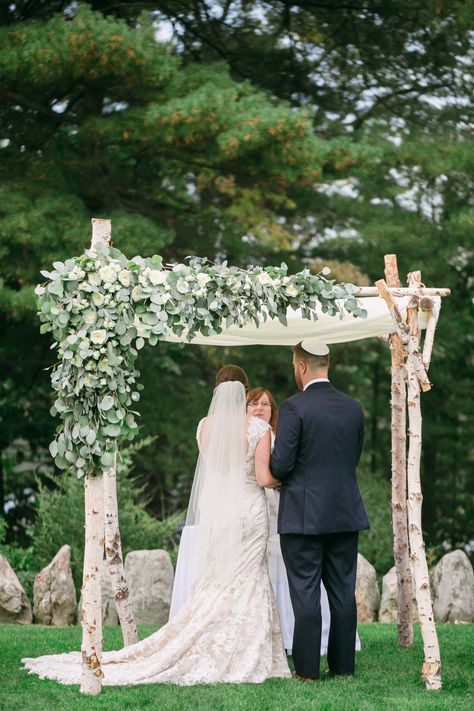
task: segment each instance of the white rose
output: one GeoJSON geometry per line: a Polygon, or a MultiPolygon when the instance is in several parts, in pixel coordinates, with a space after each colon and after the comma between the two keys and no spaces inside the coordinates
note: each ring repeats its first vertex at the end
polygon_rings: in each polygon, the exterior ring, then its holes
{"type": "Polygon", "coordinates": [[[85,375],[84,380],[84,385],[87,387],[91,387],[92,385],[92,381],[90,376],[89,375],[85,375]]]}
{"type": "Polygon", "coordinates": [[[72,280],[79,280],[85,277],[85,273],[83,270],[76,266],[69,273],[69,278],[72,280]]]}
{"type": "Polygon", "coordinates": [[[140,286],[137,285],[132,289],[131,296],[134,301],[137,301],[143,298],[143,292],[140,286]]]}
{"type": "Polygon", "coordinates": [[[181,278],[180,278],[177,283],[176,287],[179,293],[184,294],[189,292],[190,291],[190,287],[188,283],[185,279],[181,278]]]}
{"type": "Polygon", "coordinates": [[[99,363],[98,365],[99,371],[101,371],[103,372],[107,370],[109,366],[109,363],[107,358],[103,358],[99,363]]]}
{"type": "Polygon", "coordinates": [[[100,284],[100,280],[99,275],[95,272],[89,272],[88,275],[88,279],[89,283],[93,286],[97,286],[100,284]]]}
{"type": "Polygon", "coordinates": [[[114,273],[111,267],[107,265],[105,266],[100,268],[99,270],[99,274],[103,282],[109,282],[113,280],[114,278],[114,273]]]}
{"type": "Polygon", "coordinates": [[[90,335],[90,339],[92,343],[100,345],[105,342],[107,337],[107,333],[105,329],[97,329],[99,330],[92,331],[90,335]]]}
{"type": "Polygon", "coordinates": [[[297,288],[292,284],[289,284],[286,288],[286,292],[290,297],[294,297],[298,296],[299,292],[297,288]]]}
{"type": "Polygon", "coordinates": [[[96,314],[94,310],[90,309],[89,309],[84,312],[83,316],[83,320],[85,324],[91,325],[95,323],[96,319],[96,314]]]}
{"type": "Polygon", "coordinates": [[[100,307],[104,302],[104,297],[102,293],[98,292],[94,292],[92,295],[92,300],[94,304],[98,307],[100,307]]]}
{"type": "Polygon", "coordinates": [[[267,285],[272,283],[272,280],[270,276],[267,272],[263,272],[258,275],[258,281],[263,285],[267,285]]]}
{"type": "Polygon", "coordinates": [[[40,296],[46,292],[44,291],[46,291],[44,287],[40,285],[37,285],[34,291],[37,296],[40,296]]]}
{"type": "Polygon", "coordinates": [[[167,280],[167,272],[162,270],[150,270],[148,277],[149,281],[154,285],[164,284],[167,280]]]}
{"type": "Polygon", "coordinates": [[[123,286],[128,287],[130,284],[130,273],[127,269],[123,269],[119,271],[118,275],[118,279],[123,286]]]}
{"type": "Polygon", "coordinates": [[[206,286],[209,281],[211,281],[211,277],[208,274],[201,272],[199,273],[198,273],[196,279],[197,277],[198,284],[202,287],[206,286]]]}

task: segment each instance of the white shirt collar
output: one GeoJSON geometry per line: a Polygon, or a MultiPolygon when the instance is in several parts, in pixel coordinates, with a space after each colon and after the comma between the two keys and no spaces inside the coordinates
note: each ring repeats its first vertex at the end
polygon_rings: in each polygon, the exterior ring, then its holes
{"type": "Polygon", "coordinates": [[[322,382],[330,382],[328,378],[318,378],[314,379],[305,384],[303,391],[304,391],[311,385],[315,383],[322,382]]]}

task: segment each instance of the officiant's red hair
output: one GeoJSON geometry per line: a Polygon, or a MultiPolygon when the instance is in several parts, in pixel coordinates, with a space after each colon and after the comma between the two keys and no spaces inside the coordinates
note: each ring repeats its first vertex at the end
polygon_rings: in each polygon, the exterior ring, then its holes
{"type": "Polygon", "coordinates": [[[269,423],[273,430],[276,431],[276,429],[278,418],[278,410],[272,393],[268,390],[262,387],[257,387],[250,390],[247,394],[247,407],[249,403],[258,401],[263,396],[267,396],[271,406],[271,415],[269,423]]]}

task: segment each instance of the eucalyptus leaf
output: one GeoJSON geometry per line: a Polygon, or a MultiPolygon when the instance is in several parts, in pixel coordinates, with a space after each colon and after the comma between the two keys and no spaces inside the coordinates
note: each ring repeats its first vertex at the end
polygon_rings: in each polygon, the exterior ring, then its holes
{"type": "Polygon", "coordinates": [[[108,452],[106,452],[101,456],[100,460],[101,464],[105,467],[112,467],[114,463],[114,455],[108,452]]]}
{"type": "Polygon", "coordinates": [[[112,396],[106,395],[99,403],[99,408],[104,411],[110,410],[113,406],[114,402],[114,398],[112,396]]]}
{"type": "Polygon", "coordinates": [[[107,436],[110,437],[115,437],[121,434],[121,428],[119,425],[115,424],[110,424],[101,428],[102,433],[107,436]]]}

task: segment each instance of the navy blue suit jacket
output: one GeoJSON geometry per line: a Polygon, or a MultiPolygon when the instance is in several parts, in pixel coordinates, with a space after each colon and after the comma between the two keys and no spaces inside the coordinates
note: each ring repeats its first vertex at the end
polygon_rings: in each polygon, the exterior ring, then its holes
{"type": "Polygon", "coordinates": [[[369,528],[369,523],[356,480],[356,470],[363,447],[364,431],[364,419],[362,407],[359,402],[337,390],[328,382],[318,382],[283,402],[281,406],[275,444],[270,463],[272,474],[283,483],[280,495],[278,530],[280,534],[301,534],[314,535],[357,531],[369,528]]]}

